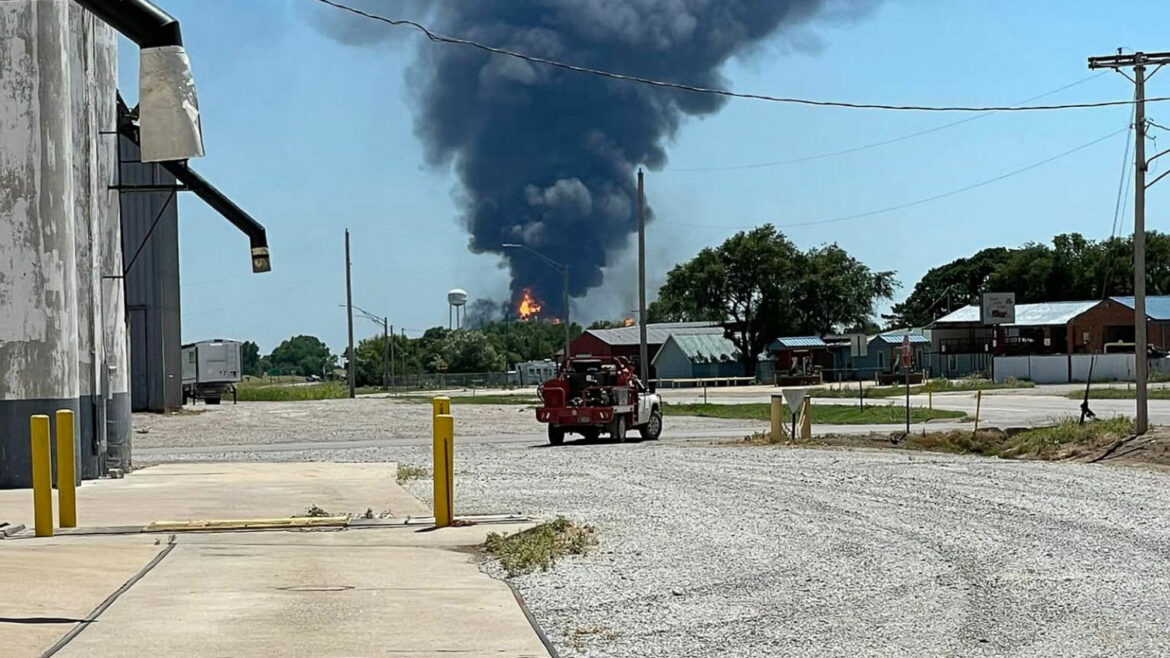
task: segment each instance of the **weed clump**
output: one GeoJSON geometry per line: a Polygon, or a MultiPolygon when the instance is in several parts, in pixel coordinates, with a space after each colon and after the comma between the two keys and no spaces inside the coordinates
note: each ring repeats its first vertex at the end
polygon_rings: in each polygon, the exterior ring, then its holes
{"type": "Polygon", "coordinates": [[[526,574],[537,570],[546,571],[559,559],[567,555],[583,555],[597,543],[595,527],[589,526],[578,526],[562,516],[553,521],[512,535],[492,532],[487,536],[484,546],[484,553],[498,560],[501,566],[510,577],[526,574]]]}

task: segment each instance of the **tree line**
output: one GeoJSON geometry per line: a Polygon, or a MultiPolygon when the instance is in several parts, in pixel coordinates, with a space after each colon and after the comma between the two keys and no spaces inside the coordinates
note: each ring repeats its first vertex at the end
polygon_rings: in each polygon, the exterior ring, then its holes
{"type": "MultiPolygon", "coordinates": [[[[874,271],[835,244],[801,250],[769,223],[751,230],[738,232],[719,245],[701,250],[695,257],[672,268],[647,314],[649,322],[714,321],[722,323],[726,336],[743,356],[746,372],[753,373],[757,357],[776,337],[880,331],[875,319],[875,304],[890,298],[898,284],[893,271],[874,271]]],[[[888,328],[921,327],[962,306],[978,303],[982,292],[1015,292],[1017,303],[1097,299],[1105,296],[1133,294],[1132,237],[1094,241],[1075,233],[1054,236],[1051,244],[1029,243],[1017,248],[992,247],[929,270],[906,298],[883,317],[888,328]]],[[[393,374],[499,372],[517,362],[553,358],[563,345],[563,327],[545,322],[521,322],[508,317],[510,305],[481,300],[473,306],[468,329],[429,328],[421,337],[390,336],[395,354],[393,374]]],[[[322,341],[312,336],[294,336],[262,358],[256,343],[244,343],[245,374],[270,372],[328,376],[344,355],[333,355],[322,341]]],[[[1147,250],[1149,294],[1170,294],[1170,235],[1149,231],[1147,250]]],[[[382,381],[385,338],[380,335],[361,340],[354,350],[358,384],[375,385],[382,381]]],[[[624,319],[595,321],[588,329],[623,326],[624,319]]],[[[570,333],[575,338],[582,330],[574,323],[570,333]]]]}

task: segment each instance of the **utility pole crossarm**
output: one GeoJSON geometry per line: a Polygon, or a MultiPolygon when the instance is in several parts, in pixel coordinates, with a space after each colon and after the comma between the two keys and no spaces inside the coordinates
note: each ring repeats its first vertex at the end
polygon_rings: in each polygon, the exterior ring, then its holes
{"type": "Polygon", "coordinates": [[[1137,52],[1130,54],[1121,54],[1093,57],[1088,58],[1088,65],[1090,69],[1098,69],[1109,68],[1114,69],[1133,66],[1138,64],[1159,65],[1170,63],[1170,52],[1148,53],[1137,52]]]}

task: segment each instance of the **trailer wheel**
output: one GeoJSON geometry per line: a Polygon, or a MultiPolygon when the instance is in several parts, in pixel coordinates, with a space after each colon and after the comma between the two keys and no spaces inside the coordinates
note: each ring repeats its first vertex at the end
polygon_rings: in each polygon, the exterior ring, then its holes
{"type": "Polygon", "coordinates": [[[548,437],[550,445],[558,446],[563,444],[565,436],[565,429],[550,424],[548,427],[548,437]]]}
{"type": "Polygon", "coordinates": [[[613,441],[620,442],[624,442],[626,439],[626,431],[627,427],[625,415],[619,415],[613,421],[610,428],[610,437],[613,441]]]}
{"type": "Polygon", "coordinates": [[[640,427],[639,431],[643,439],[648,440],[658,440],[662,430],[662,415],[660,409],[653,409],[650,417],[646,424],[640,427]]]}

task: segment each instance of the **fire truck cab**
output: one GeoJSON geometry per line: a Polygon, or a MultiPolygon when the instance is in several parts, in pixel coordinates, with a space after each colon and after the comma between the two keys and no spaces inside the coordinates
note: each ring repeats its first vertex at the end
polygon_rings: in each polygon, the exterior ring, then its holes
{"type": "Polygon", "coordinates": [[[597,440],[603,432],[616,441],[626,441],[628,429],[637,429],[642,439],[657,440],[662,429],[661,399],[638,379],[627,361],[620,357],[592,357],[578,356],[563,362],[555,377],[541,384],[537,391],[543,405],[536,409],[536,420],[548,424],[548,438],[551,445],[561,445],[567,433],[579,434],[588,441],[597,440]]]}

